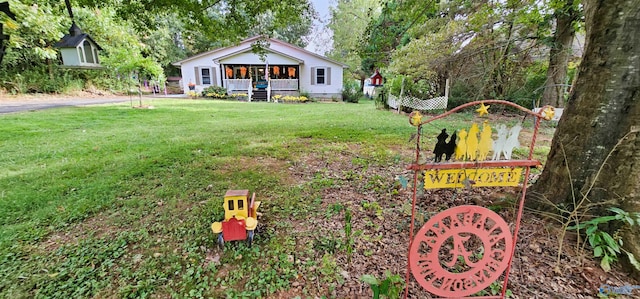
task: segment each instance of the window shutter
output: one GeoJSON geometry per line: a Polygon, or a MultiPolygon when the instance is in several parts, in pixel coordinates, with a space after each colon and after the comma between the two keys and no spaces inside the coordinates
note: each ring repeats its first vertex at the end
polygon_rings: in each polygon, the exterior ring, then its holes
{"type": "Polygon", "coordinates": [[[311,85],[315,85],[316,83],[316,78],[317,74],[316,69],[317,68],[313,67],[311,69],[311,85]]]}
{"type": "Polygon", "coordinates": [[[194,67],[195,79],[195,83],[196,85],[200,85],[201,80],[200,79],[201,74],[200,73],[200,69],[198,67],[194,67]]]}
{"type": "Polygon", "coordinates": [[[217,79],[217,73],[215,72],[215,68],[211,68],[210,70],[211,78],[211,85],[214,86],[218,86],[217,79]]]}
{"type": "Polygon", "coordinates": [[[325,78],[326,85],[331,85],[331,67],[327,67],[325,73],[325,74],[326,80],[325,78]]]}

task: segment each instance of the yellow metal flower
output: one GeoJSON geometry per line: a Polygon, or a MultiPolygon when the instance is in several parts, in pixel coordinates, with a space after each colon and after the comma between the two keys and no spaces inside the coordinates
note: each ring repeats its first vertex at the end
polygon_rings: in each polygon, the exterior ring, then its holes
{"type": "Polygon", "coordinates": [[[421,121],[422,115],[419,111],[414,111],[409,115],[410,117],[410,124],[414,126],[417,126],[421,124],[422,120],[421,121]]]}
{"type": "Polygon", "coordinates": [[[485,114],[489,114],[488,109],[491,106],[485,106],[482,102],[480,108],[476,109],[476,113],[477,111],[479,114],[479,116],[483,116],[485,114]]]}
{"type": "Polygon", "coordinates": [[[549,120],[553,119],[553,118],[555,114],[555,108],[554,108],[550,106],[546,106],[543,110],[543,113],[542,113],[545,120],[549,120]]]}

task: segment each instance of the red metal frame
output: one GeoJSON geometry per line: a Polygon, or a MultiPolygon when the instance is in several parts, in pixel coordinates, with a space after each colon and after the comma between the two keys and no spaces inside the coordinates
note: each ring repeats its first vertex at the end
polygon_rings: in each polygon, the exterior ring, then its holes
{"type": "MultiPolygon", "coordinates": [[[[414,239],[415,215],[417,196],[417,188],[419,171],[434,169],[452,169],[498,167],[525,167],[525,172],[522,193],[518,206],[518,211],[515,226],[511,240],[504,243],[508,245],[504,250],[507,254],[504,258],[507,267],[501,269],[497,276],[504,271],[504,280],[500,296],[472,297],[476,298],[505,298],[511,264],[517,242],[517,237],[520,227],[530,172],[530,168],[541,165],[539,161],[533,160],[534,148],[541,121],[544,117],[545,106],[537,113],[511,102],[500,100],[484,100],[467,103],[417,124],[416,155],[415,162],[406,168],[414,171],[412,203],[412,212],[409,237],[409,250],[407,258],[407,270],[405,278],[406,285],[404,298],[408,297],[410,274],[412,267],[418,271],[425,270],[418,265],[412,265],[412,260],[417,263],[421,257],[412,257],[412,247],[414,239]],[[468,162],[432,163],[420,164],[420,147],[422,126],[433,121],[449,116],[465,108],[485,104],[498,104],[512,107],[536,117],[527,160],[490,161],[468,162]]],[[[455,207],[434,216],[435,221],[442,220],[446,216],[450,217],[460,209],[470,209],[468,205],[460,207],[455,207]]],[[[430,219],[417,234],[423,241],[430,239],[424,235],[429,229],[433,230],[433,224],[430,219]]],[[[454,292],[448,292],[444,291],[436,295],[460,297],[454,292]]],[[[440,237],[452,238],[454,243],[458,241],[451,233],[440,237]]],[[[485,211],[478,210],[477,215],[491,215],[485,211]]],[[[459,250],[455,253],[464,258],[465,254],[459,250]]],[[[442,270],[439,263],[436,267],[438,271],[442,270]]],[[[491,275],[491,279],[496,279],[495,275],[491,275]]],[[[475,216],[481,218],[490,216],[475,216]]],[[[487,241],[481,238],[483,243],[487,241]]],[[[416,250],[413,255],[418,254],[416,250]]]]}

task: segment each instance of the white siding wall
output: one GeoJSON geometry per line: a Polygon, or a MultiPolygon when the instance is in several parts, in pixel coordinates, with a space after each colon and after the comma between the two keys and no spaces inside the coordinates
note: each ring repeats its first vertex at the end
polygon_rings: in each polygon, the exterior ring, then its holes
{"type": "Polygon", "coordinates": [[[300,65],[300,86],[301,92],[308,92],[312,97],[330,99],[333,97],[340,99],[343,86],[343,68],[342,66],[320,58],[307,52],[297,51],[288,46],[276,42],[272,42],[270,47],[279,52],[287,53],[304,61],[304,64],[300,65]],[[331,69],[331,74],[329,75],[331,79],[331,84],[320,85],[316,84],[312,84],[312,68],[319,68],[319,67],[331,69]]]}
{"type": "Polygon", "coordinates": [[[182,79],[183,88],[185,92],[189,91],[188,86],[189,83],[192,82],[196,84],[196,91],[201,91],[205,88],[214,85],[220,86],[220,75],[219,66],[214,64],[210,57],[202,57],[197,59],[196,59],[183,63],[181,67],[182,79]],[[210,68],[211,84],[203,84],[200,70],[203,68],[210,68]],[[195,72],[198,71],[198,74],[195,72]]]}

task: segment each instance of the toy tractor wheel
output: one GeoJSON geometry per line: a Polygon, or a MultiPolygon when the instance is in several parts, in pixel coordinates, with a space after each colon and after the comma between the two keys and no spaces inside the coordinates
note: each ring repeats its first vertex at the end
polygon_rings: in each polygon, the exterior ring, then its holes
{"type": "Polygon", "coordinates": [[[217,239],[218,246],[220,249],[224,249],[224,238],[222,233],[221,233],[219,234],[218,235],[218,241],[217,239]]]}
{"type": "Polygon", "coordinates": [[[247,241],[248,247],[251,247],[252,245],[253,240],[254,236],[254,230],[250,230],[252,231],[248,231],[247,241]]]}

